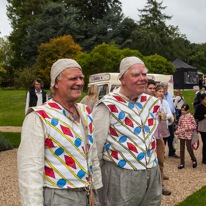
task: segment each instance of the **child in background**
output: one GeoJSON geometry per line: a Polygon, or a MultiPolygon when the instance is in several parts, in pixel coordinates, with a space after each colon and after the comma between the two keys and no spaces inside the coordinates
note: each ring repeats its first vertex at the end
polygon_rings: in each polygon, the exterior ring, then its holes
{"type": "Polygon", "coordinates": [[[196,168],[197,166],[197,162],[193,151],[191,147],[191,139],[193,131],[197,126],[194,118],[189,112],[189,105],[187,104],[183,104],[181,110],[182,116],[180,117],[177,130],[175,132],[176,136],[177,134],[180,141],[180,158],[181,162],[179,167],[177,168],[180,169],[184,168],[185,160],[185,144],[186,142],[187,150],[189,152],[191,159],[193,162],[193,168],[196,168]]]}

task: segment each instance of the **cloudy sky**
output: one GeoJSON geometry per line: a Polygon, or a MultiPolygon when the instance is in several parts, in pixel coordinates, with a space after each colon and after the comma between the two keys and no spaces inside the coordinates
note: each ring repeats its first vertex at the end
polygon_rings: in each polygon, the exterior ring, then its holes
{"type": "MultiPolygon", "coordinates": [[[[192,43],[206,43],[206,23],[205,25],[206,14],[205,10],[206,6],[206,0],[163,0],[163,6],[168,6],[163,12],[168,15],[172,15],[173,16],[171,20],[167,21],[167,25],[171,25],[178,26],[182,34],[186,34],[188,40],[192,43]]],[[[139,19],[139,13],[137,9],[143,9],[146,4],[147,0],[120,0],[122,3],[122,9],[125,16],[130,17],[138,22],[139,19]]],[[[9,34],[12,30],[10,24],[6,15],[6,8],[7,0],[1,0],[0,5],[0,33],[1,31],[0,37],[2,37],[9,34]]],[[[161,2],[160,0],[156,1],[161,2]]]]}

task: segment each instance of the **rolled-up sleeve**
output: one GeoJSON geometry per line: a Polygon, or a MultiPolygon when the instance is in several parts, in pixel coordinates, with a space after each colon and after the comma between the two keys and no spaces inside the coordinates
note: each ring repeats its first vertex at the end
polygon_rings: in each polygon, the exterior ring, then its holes
{"type": "Polygon", "coordinates": [[[17,159],[19,178],[18,177],[20,193],[21,201],[23,206],[43,206],[43,188],[44,180],[43,182],[44,160],[44,140],[46,132],[46,129],[42,121],[38,115],[33,111],[27,115],[24,121],[22,129],[21,138],[21,142],[18,150],[17,159]]]}

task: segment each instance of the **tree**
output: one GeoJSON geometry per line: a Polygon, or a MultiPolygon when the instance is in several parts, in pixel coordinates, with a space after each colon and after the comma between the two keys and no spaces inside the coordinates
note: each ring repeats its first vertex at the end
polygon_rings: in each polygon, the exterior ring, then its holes
{"type": "Polygon", "coordinates": [[[25,40],[25,36],[27,31],[27,29],[31,21],[37,17],[40,13],[41,9],[41,5],[45,4],[51,0],[32,0],[28,1],[24,0],[7,0],[8,3],[7,8],[7,15],[11,23],[11,26],[13,30],[10,35],[9,39],[13,44],[12,43],[12,48],[14,52],[14,57],[11,61],[12,66],[16,68],[16,69],[21,68],[22,68],[23,64],[23,60],[21,54],[21,50],[20,50],[22,42],[25,40]]]}
{"type": "Polygon", "coordinates": [[[124,57],[131,56],[136,56],[142,59],[144,59],[143,58],[142,54],[138,51],[136,49],[136,51],[128,49],[124,49],[122,50],[118,49],[118,47],[114,45],[109,45],[104,43],[102,44],[97,46],[93,49],[91,53],[87,54],[81,54],[77,56],[77,62],[82,66],[84,75],[85,75],[85,85],[87,85],[88,84],[89,76],[96,73],[111,72],[119,72],[119,66],[121,61],[124,57]]]}
{"type": "Polygon", "coordinates": [[[42,12],[39,17],[34,20],[33,21],[28,28],[28,31],[24,41],[21,47],[22,55],[24,59],[24,66],[31,66],[35,63],[38,54],[37,47],[41,45],[41,43],[48,43],[51,38],[59,37],[65,35],[71,35],[76,42],[80,42],[85,37],[81,35],[84,26],[80,27],[80,25],[76,23],[77,15],[77,10],[71,7],[66,9],[64,4],[55,3],[51,2],[46,5],[42,6],[42,12]]]}
{"type": "Polygon", "coordinates": [[[14,57],[14,53],[12,49],[12,44],[7,37],[2,37],[4,38],[0,38],[0,70],[1,78],[3,79],[7,79],[8,81],[12,79],[14,79],[14,68],[11,64],[10,62],[12,61],[14,57]]]}
{"type": "Polygon", "coordinates": [[[49,43],[41,44],[38,48],[39,56],[38,54],[36,66],[34,66],[37,70],[38,74],[37,74],[43,81],[45,85],[50,83],[50,71],[53,64],[53,63],[59,59],[63,58],[67,58],[76,59],[77,55],[82,53],[81,51],[81,47],[77,44],[73,40],[71,35],[63,35],[65,36],[54,38],[52,38],[49,43]]]}
{"type": "Polygon", "coordinates": [[[163,57],[159,55],[155,54],[156,55],[153,55],[145,57],[145,62],[144,62],[149,71],[149,73],[164,74],[165,74],[165,75],[174,73],[176,69],[175,69],[174,65],[170,62],[169,62],[163,57]]]}
{"type": "Polygon", "coordinates": [[[147,0],[147,4],[144,9],[138,9],[138,10],[141,14],[139,15],[140,19],[139,23],[141,27],[142,27],[148,30],[156,33],[163,32],[161,29],[164,28],[167,30],[167,28],[165,24],[166,20],[169,20],[173,17],[164,14],[163,15],[161,10],[164,10],[166,7],[167,6],[163,7],[162,5],[163,1],[159,3],[155,0],[147,0]]]}
{"type": "Polygon", "coordinates": [[[97,19],[102,19],[103,17],[107,15],[107,14],[112,8],[117,7],[121,8],[121,2],[118,0],[90,0],[92,1],[84,0],[65,0],[65,4],[66,3],[68,7],[72,6],[78,9],[79,11],[79,15],[78,20],[80,21],[89,22],[93,24],[97,24],[97,19]]]}

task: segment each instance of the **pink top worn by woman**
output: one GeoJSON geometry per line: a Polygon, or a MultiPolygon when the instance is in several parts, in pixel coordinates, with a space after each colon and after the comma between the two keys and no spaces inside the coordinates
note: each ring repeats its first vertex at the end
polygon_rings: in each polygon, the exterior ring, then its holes
{"type": "Polygon", "coordinates": [[[178,133],[178,138],[181,139],[191,140],[192,134],[193,134],[193,130],[197,127],[194,117],[189,113],[186,114],[181,116],[179,120],[178,127],[176,131],[177,135],[178,133]],[[188,131],[185,131],[185,128],[188,128],[188,131]]]}

